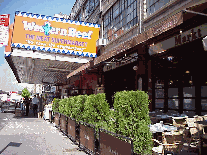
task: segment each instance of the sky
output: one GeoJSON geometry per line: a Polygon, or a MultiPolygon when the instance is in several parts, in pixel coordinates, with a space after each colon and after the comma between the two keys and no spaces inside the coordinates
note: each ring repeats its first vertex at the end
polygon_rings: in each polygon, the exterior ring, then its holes
{"type": "MultiPolygon", "coordinates": [[[[0,0],[0,15],[3,14],[10,14],[10,23],[14,23],[15,11],[20,11],[25,12],[34,13],[51,16],[54,16],[54,14],[59,14],[61,11],[64,15],[65,14],[69,15],[74,4],[76,0],[0,0]]],[[[6,91],[16,91],[21,90],[25,87],[32,87],[29,85],[23,84],[19,84],[16,79],[13,73],[4,57],[4,52],[5,48],[4,47],[0,47],[0,89],[6,91]]]]}

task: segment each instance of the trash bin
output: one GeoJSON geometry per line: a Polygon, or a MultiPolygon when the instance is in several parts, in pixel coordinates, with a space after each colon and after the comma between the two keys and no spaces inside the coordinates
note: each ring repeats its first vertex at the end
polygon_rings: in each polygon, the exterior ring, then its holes
{"type": "Polygon", "coordinates": [[[15,113],[16,118],[17,117],[21,117],[22,113],[21,112],[21,108],[16,108],[15,113]]]}

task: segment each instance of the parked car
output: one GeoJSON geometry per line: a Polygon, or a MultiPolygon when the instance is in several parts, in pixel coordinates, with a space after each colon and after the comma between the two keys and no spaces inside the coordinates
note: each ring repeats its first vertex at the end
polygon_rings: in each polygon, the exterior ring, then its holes
{"type": "Polygon", "coordinates": [[[16,107],[15,103],[9,102],[5,102],[2,104],[1,111],[1,112],[8,113],[6,112],[11,113],[15,113],[15,105],[16,107]]]}

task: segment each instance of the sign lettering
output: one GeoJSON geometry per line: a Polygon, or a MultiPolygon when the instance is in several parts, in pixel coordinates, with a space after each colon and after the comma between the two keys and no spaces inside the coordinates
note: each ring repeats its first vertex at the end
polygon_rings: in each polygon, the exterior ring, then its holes
{"type": "Polygon", "coordinates": [[[191,29],[191,30],[184,33],[176,36],[174,37],[175,39],[175,46],[178,45],[188,42],[196,40],[196,39],[201,37],[202,36],[201,31],[201,29],[199,28],[197,29],[191,29]]]}
{"type": "Polygon", "coordinates": [[[85,56],[96,57],[96,42],[99,37],[99,32],[100,26],[96,24],[80,22],[78,21],[73,21],[61,18],[61,19],[55,18],[48,16],[32,14],[28,15],[20,12],[21,13],[16,13],[14,27],[12,42],[13,47],[17,47],[22,46],[19,48],[29,48],[37,50],[41,50],[57,52],[68,54],[85,56]]]}
{"type": "Polygon", "coordinates": [[[204,24],[199,26],[184,32],[180,34],[166,40],[156,44],[149,47],[149,54],[151,55],[163,52],[169,49],[182,44],[189,42],[191,42],[199,38],[203,37],[207,35],[207,24],[204,24]]]}

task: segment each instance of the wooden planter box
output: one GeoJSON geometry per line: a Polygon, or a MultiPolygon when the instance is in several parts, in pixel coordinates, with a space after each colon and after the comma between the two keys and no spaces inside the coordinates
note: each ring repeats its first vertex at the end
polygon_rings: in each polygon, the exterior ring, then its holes
{"type": "Polygon", "coordinates": [[[60,123],[59,124],[60,119],[59,116],[60,114],[59,113],[55,113],[55,126],[58,127],[59,127],[60,123]]]}
{"type": "Polygon", "coordinates": [[[77,136],[76,129],[77,131],[76,126],[76,120],[69,117],[67,117],[67,123],[68,121],[67,126],[67,133],[69,138],[74,142],[76,142],[77,138],[76,139],[77,136]]]}
{"type": "Polygon", "coordinates": [[[95,154],[96,153],[95,144],[95,127],[92,125],[86,124],[88,123],[81,122],[80,127],[80,134],[79,147],[80,147],[86,151],[87,152],[91,154],[95,154]]]}
{"type": "Polygon", "coordinates": [[[67,134],[66,126],[67,124],[66,120],[66,116],[62,114],[61,113],[60,122],[60,129],[63,133],[67,134]]]}
{"type": "Polygon", "coordinates": [[[52,112],[53,111],[49,110],[49,122],[52,123],[52,112]]]}
{"type": "Polygon", "coordinates": [[[122,155],[134,155],[133,146],[133,142],[130,138],[115,134],[115,133],[110,132],[103,129],[100,129],[99,132],[99,155],[111,155],[115,154],[122,155]],[[116,137],[119,136],[120,136],[131,141],[131,144],[121,140],[116,137]],[[113,136],[107,133],[111,133],[116,136],[113,136]]]}

